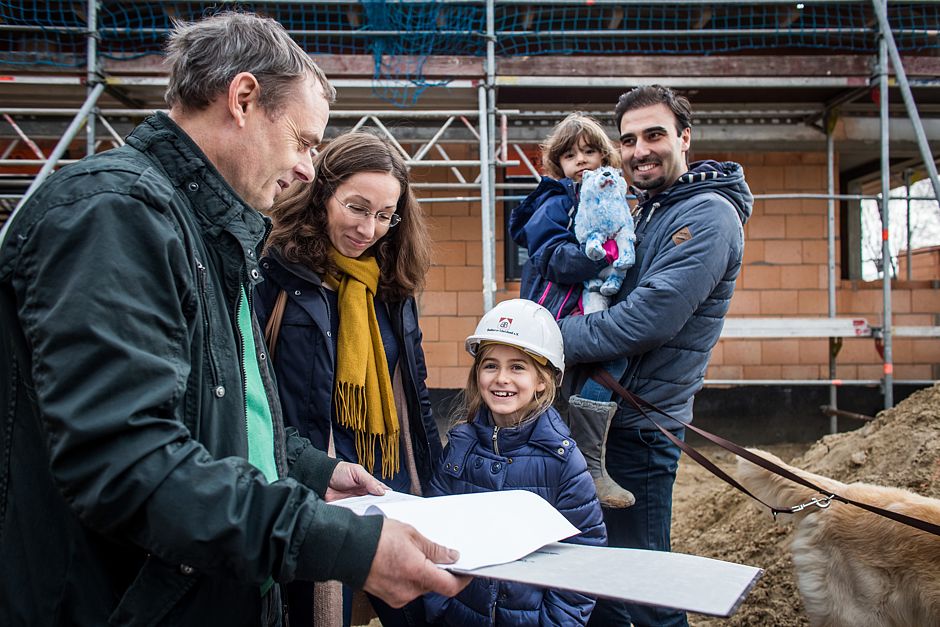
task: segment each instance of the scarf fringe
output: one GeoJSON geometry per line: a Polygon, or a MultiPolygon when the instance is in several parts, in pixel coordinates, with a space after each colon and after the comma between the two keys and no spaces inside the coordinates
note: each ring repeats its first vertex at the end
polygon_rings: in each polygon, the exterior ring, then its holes
{"type": "Polygon", "coordinates": [[[377,434],[365,432],[367,410],[366,395],[364,386],[339,381],[336,388],[336,413],[339,424],[354,431],[356,452],[359,463],[374,475],[375,455],[375,447],[377,440],[381,449],[382,457],[382,467],[381,474],[383,479],[390,479],[400,470],[399,447],[399,432],[377,434]]]}

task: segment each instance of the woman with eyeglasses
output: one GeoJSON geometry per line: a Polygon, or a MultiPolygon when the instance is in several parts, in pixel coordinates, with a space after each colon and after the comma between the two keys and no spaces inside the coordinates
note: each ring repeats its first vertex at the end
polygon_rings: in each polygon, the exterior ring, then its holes
{"type": "MultiPolygon", "coordinates": [[[[285,425],[295,428],[315,446],[343,460],[359,462],[393,490],[420,495],[443,448],[431,411],[415,296],[421,288],[430,265],[430,242],[423,214],[410,189],[408,170],[399,152],[388,142],[370,133],[354,132],[336,137],[316,156],[313,184],[291,186],[269,212],[274,223],[261,264],[264,280],[254,291],[254,305],[261,327],[266,329],[269,352],[274,362],[285,425]]],[[[309,585],[288,586],[291,625],[313,625],[309,585]]],[[[384,624],[401,623],[402,613],[372,601],[384,624]]],[[[349,591],[346,595],[344,625],[349,623],[349,591]]],[[[421,618],[419,602],[407,625],[421,618]]]]}

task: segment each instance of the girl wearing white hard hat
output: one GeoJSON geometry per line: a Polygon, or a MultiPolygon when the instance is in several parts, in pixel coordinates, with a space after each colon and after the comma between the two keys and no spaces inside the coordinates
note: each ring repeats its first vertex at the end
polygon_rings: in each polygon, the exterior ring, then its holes
{"type": "MultiPolygon", "coordinates": [[[[560,511],[582,533],[567,541],[580,544],[606,545],[606,530],[594,485],[585,460],[557,411],[551,406],[564,370],[563,340],[557,324],[548,310],[529,300],[517,299],[500,303],[482,318],[474,334],[467,338],[466,347],[474,361],[441,462],[436,467],[426,496],[432,496],[522,488],[540,495],[560,511]]],[[[459,625],[511,625],[586,624],[594,605],[594,598],[571,592],[537,588],[509,582],[477,578],[454,599],[432,594],[424,597],[428,618],[434,624],[459,625]]],[[[492,522],[493,533],[499,533],[498,515],[492,522]]]]}

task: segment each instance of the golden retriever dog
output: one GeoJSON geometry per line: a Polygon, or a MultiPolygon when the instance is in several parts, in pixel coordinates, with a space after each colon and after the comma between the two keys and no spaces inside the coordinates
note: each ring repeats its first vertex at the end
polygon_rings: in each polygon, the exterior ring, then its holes
{"type": "MultiPolygon", "coordinates": [[[[833,501],[827,509],[810,506],[795,514],[795,529],[791,550],[797,581],[810,623],[815,626],[876,627],[896,626],[915,627],[940,625],[940,537],[844,503],[833,501]]],[[[788,466],[772,454],[752,449],[756,453],[784,467],[824,489],[850,499],[901,513],[940,525],[940,500],[923,497],[905,490],[860,483],[846,484],[788,466]]],[[[771,506],[787,508],[808,502],[819,494],[739,458],[737,473],[738,482],[771,506]]]]}

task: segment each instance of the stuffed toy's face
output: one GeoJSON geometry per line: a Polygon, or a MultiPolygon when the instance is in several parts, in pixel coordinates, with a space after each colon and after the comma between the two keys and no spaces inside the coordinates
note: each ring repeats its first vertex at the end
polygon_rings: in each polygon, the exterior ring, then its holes
{"type": "Polygon", "coordinates": [[[627,184],[619,169],[608,166],[604,166],[592,171],[583,172],[582,186],[580,192],[581,198],[605,198],[623,200],[627,193],[627,184]]]}

